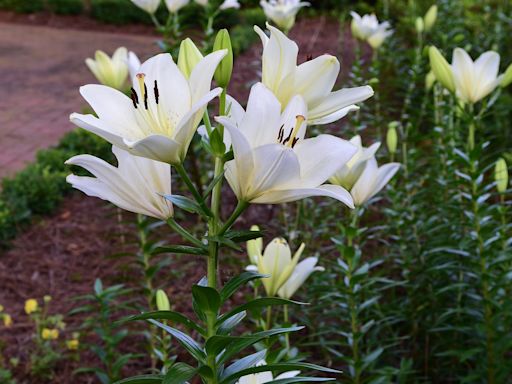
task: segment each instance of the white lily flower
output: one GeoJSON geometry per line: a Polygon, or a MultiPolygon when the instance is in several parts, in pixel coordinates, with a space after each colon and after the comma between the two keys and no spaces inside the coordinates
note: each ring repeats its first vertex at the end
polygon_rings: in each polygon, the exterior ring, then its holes
{"type": "Polygon", "coordinates": [[[240,4],[238,1],[239,0],[226,0],[220,5],[219,9],[221,10],[225,10],[233,8],[235,9],[239,9],[241,5],[240,4]]]}
{"type": "Polygon", "coordinates": [[[220,94],[221,88],[210,90],[212,78],[219,61],[226,55],[225,49],[208,55],[197,64],[188,78],[179,70],[169,54],[160,54],[148,60],[140,67],[140,71],[133,79],[131,99],[122,93],[109,87],[98,85],[87,85],[80,88],[80,92],[99,117],[74,113],[69,117],[73,123],[136,155],[173,164],[181,163],[186,155],[188,148],[209,101],[220,94]]]}
{"type": "Polygon", "coordinates": [[[194,0],[196,3],[202,6],[207,6],[208,4],[208,0],[194,0]]]}
{"type": "Polygon", "coordinates": [[[316,265],[318,262],[318,257],[308,257],[297,264],[291,275],[286,282],[281,287],[278,291],[278,294],[281,298],[290,299],[295,293],[304,283],[311,274],[316,271],[324,271],[324,268],[316,265]]]}
{"type": "Polygon", "coordinates": [[[79,166],[92,173],[95,177],[78,176],[71,174],[66,179],[73,187],[80,190],[88,195],[106,200],[119,207],[128,211],[142,214],[164,220],[173,216],[173,205],[160,195],[164,194],[171,195],[171,168],[168,164],[132,155],[121,149],[113,146],[112,150],[118,161],[118,168],[98,158],[90,155],[81,155],[75,156],[66,161],[66,164],[79,166]]]}
{"type": "Polygon", "coordinates": [[[328,55],[321,56],[297,66],[298,47],[296,43],[288,38],[276,28],[266,25],[271,32],[270,39],[259,27],[255,27],[255,31],[259,34],[263,44],[262,67],[262,83],[276,95],[284,109],[295,95],[301,95],[307,104],[309,124],[327,124],[339,120],[349,112],[359,108],[353,104],[366,100],[374,94],[371,86],[364,86],[352,88],[347,88],[331,92],[340,71],[340,63],[334,56],[328,55]]]}
{"type": "Polygon", "coordinates": [[[334,175],[329,180],[334,184],[339,185],[349,190],[352,188],[363,172],[368,161],[373,158],[380,146],[380,142],[375,143],[368,148],[363,147],[360,135],[355,135],[350,141],[357,149],[356,154],[347,162],[340,166],[334,175]]]}
{"type": "Polygon", "coordinates": [[[310,6],[310,2],[305,2],[298,0],[263,0],[259,2],[266,16],[269,19],[285,32],[288,32],[292,28],[295,23],[296,16],[299,10],[303,7],[310,6]]]}
{"type": "Polygon", "coordinates": [[[189,3],[189,0],[165,0],[165,3],[167,8],[170,13],[177,13],[178,11],[189,3]]]}
{"type": "Polygon", "coordinates": [[[460,48],[456,48],[453,53],[452,65],[451,65],[456,91],[456,95],[464,102],[475,103],[487,96],[501,83],[502,76],[498,76],[500,60],[500,55],[493,51],[488,51],[484,53],[474,62],[465,50],[460,48]]]}
{"type": "Polygon", "coordinates": [[[371,158],[366,164],[364,170],[352,188],[351,193],[355,206],[360,206],[364,204],[384,188],[400,167],[400,163],[389,163],[379,167],[375,158],[371,158]]]}
{"type": "Polygon", "coordinates": [[[145,11],[150,14],[154,14],[158,8],[160,4],[160,0],[131,0],[133,4],[134,4],[145,11]]]}
{"type": "Polygon", "coordinates": [[[280,288],[288,281],[296,266],[305,247],[303,242],[292,258],[290,247],[284,238],[275,238],[266,246],[263,254],[257,254],[257,261],[256,265],[258,273],[269,275],[270,277],[262,279],[262,281],[268,296],[275,296],[280,288]]]}
{"type": "Polygon", "coordinates": [[[327,196],[335,198],[351,207],[352,203],[349,193],[341,187],[323,183],[338,169],[338,160],[342,163],[346,162],[356,153],[356,148],[348,142],[330,135],[323,135],[313,138],[305,138],[306,128],[305,117],[307,113],[306,106],[301,96],[294,97],[282,114],[281,105],[273,93],[260,83],[256,83],[251,90],[248,102],[247,110],[239,120],[223,116],[215,118],[230,132],[235,159],[226,163],[225,168],[227,181],[240,201],[256,203],[271,204],[294,201],[311,196],[327,196]]]}
{"type": "Polygon", "coordinates": [[[368,42],[374,49],[378,49],[382,45],[386,38],[393,34],[393,30],[389,29],[391,25],[386,20],[380,24],[375,14],[361,16],[357,13],[352,11],[350,13],[353,18],[351,25],[352,32],[356,38],[368,42]]]}
{"type": "Polygon", "coordinates": [[[140,60],[136,54],[134,52],[130,51],[128,54],[127,62],[130,78],[131,79],[133,79],[139,71],[141,66],[141,64],[140,60]]]}
{"type": "MultiPolygon", "coordinates": [[[[283,373],[279,375],[274,379],[272,372],[268,371],[247,375],[240,378],[235,384],[263,384],[271,382],[277,380],[295,377],[301,372],[299,371],[291,371],[283,373]]],[[[266,365],[266,361],[262,360],[255,365],[258,366],[266,365]]]]}
{"type": "Polygon", "coordinates": [[[100,50],[95,51],[95,59],[87,58],[85,62],[87,66],[95,76],[101,84],[120,90],[123,90],[128,74],[128,65],[127,67],[128,52],[125,47],[118,47],[111,58],[104,52],[100,50]]]}

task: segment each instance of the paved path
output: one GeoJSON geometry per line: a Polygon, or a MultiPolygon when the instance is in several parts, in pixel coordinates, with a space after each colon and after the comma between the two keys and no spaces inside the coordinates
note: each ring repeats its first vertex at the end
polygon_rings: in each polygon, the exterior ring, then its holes
{"type": "Polygon", "coordinates": [[[33,159],[37,150],[56,144],[62,135],[73,128],[68,119],[70,113],[83,109],[84,103],[78,91],[78,86],[96,81],[84,64],[85,58],[93,55],[96,49],[101,49],[111,54],[116,47],[123,45],[145,58],[157,50],[153,37],[124,34],[56,29],[45,27],[0,23],[0,177],[11,175],[33,159]]]}

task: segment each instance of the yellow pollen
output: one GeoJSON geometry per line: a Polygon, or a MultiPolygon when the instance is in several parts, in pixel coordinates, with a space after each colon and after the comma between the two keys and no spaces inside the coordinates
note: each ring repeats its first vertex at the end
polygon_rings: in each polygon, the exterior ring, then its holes
{"type": "Polygon", "coordinates": [[[291,148],[294,146],[296,137],[301,127],[305,120],[305,117],[301,115],[297,115],[299,116],[296,116],[296,123],[291,134],[289,139],[285,145],[291,148]]]}

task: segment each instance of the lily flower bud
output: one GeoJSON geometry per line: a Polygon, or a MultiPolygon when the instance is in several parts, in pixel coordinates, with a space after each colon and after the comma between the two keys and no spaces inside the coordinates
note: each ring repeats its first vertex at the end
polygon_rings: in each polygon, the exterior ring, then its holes
{"type": "Polygon", "coordinates": [[[427,91],[430,91],[436,80],[436,78],[433,72],[434,71],[429,71],[425,79],[425,87],[427,91]]]}
{"type": "Polygon", "coordinates": [[[447,61],[435,46],[431,46],[429,49],[429,55],[431,68],[437,80],[446,88],[451,92],[455,92],[455,85],[454,78],[450,64],[447,61]]]}
{"type": "Polygon", "coordinates": [[[502,88],[508,87],[507,86],[512,83],[512,64],[510,64],[503,75],[503,77],[500,85],[501,85],[502,88]]]}
{"type": "Polygon", "coordinates": [[[423,33],[423,32],[425,28],[424,22],[423,18],[419,17],[417,17],[415,23],[415,27],[418,33],[423,33]]]}
{"type": "Polygon", "coordinates": [[[509,177],[507,165],[505,159],[501,158],[496,162],[495,169],[495,177],[496,185],[497,189],[500,194],[504,193],[507,190],[509,177]]]}
{"type": "Polygon", "coordinates": [[[389,123],[388,128],[386,139],[386,142],[388,150],[390,154],[395,154],[397,149],[398,137],[396,128],[398,127],[399,123],[395,121],[389,123]]]}
{"type": "Polygon", "coordinates": [[[225,56],[220,62],[216,69],[214,77],[218,85],[224,88],[228,86],[231,78],[233,67],[233,53],[232,46],[229,33],[227,29],[223,29],[218,32],[214,42],[213,51],[218,51],[223,49],[227,50],[227,54],[225,56]]]}
{"type": "Polygon", "coordinates": [[[432,5],[428,10],[425,15],[424,18],[424,30],[428,32],[432,28],[435,23],[437,19],[437,13],[438,9],[437,5],[432,5]]]}
{"type": "MultiPolygon", "coordinates": [[[[260,236],[260,238],[249,240],[247,242],[247,252],[250,260],[252,264],[256,265],[258,263],[258,259],[261,254],[262,254],[263,250],[263,240],[260,236]]],[[[257,225],[253,225],[252,227],[251,225],[251,231],[259,231],[259,227],[257,225]]]]}
{"type": "Polygon", "coordinates": [[[156,291],[156,304],[159,311],[170,311],[170,303],[168,297],[164,291],[160,289],[156,291]]]}
{"type": "Polygon", "coordinates": [[[178,63],[177,64],[183,75],[189,78],[194,68],[203,58],[203,56],[197,47],[189,37],[181,42],[180,47],[178,59],[178,63]]]}

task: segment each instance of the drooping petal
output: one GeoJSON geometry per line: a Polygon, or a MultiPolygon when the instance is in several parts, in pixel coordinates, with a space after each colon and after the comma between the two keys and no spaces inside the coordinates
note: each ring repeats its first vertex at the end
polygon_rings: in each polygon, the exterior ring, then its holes
{"type": "MultiPolygon", "coordinates": [[[[330,95],[323,99],[321,103],[310,109],[309,114],[309,120],[317,121],[326,116],[352,106],[354,104],[365,100],[374,95],[373,89],[369,86],[363,86],[359,87],[342,89],[331,93],[330,95]]],[[[348,110],[343,112],[345,114],[350,110],[348,110]]]]}
{"type": "Polygon", "coordinates": [[[473,86],[475,79],[473,61],[464,49],[456,48],[453,53],[452,65],[455,84],[458,96],[465,102],[475,102],[473,91],[473,86]]]}
{"type": "MultiPolygon", "coordinates": [[[[109,132],[123,137],[127,137],[134,140],[143,137],[143,132],[141,131],[134,118],[134,110],[132,102],[128,97],[121,92],[113,88],[102,85],[91,84],[80,87],[81,94],[95,112],[109,132]]],[[[81,115],[73,114],[72,116],[76,117],[81,115]]]]}
{"type": "Polygon", "coordinates": [[[252,203],[267,204],[273,204],[290,202],[309,197],[324,196],[333,198],[345,204],[350,208],[354,208],[353,200],[349,192],[343,188],[339,186],[329,184],[325,184],[316,188],[300,188],[284,190],[280,190],[267,192],[252,201],[252,203]]]}
{"type": "Polygon", "coordinates": [[[331,135],[319,135],[319,136],[301,141],[296,145],[294,149],[300,164],[302,186],[306,188],[320,185],[330,178],[342,164],[348,162],[354,155],[357,151],[357,147],[347,141],[331,135]]]}
{"type": "Polygon", "coordinates": [[[180,156],[181,144],[166,136],[154,134],[137,141],[132,141],[124,140],[124,147],[131,153],[135,155],[158,161],[172,164],[176,164],[181,161],[180,156]]]}
{"type": "Polygon", "coordinates": [[[290,299],[295,293],[304,283],[313,272],[324,269],[320,267],[315,267],[318,261],[318,257],[308,257],[296,265],[292,274],[283,286],[278,290],[278,295],[283,298],[290,299]]]}
{"type": "Polygon", "coordinates": [[[85,115],[74,113],[70,115],[70,121],[74,124],[86,130],[95,134],[109,142],[119,147],[123,148],[127,147],[122,137],[117,132],[113,132],[110,126],[103,121],[92,115],[85,115]]]}
{"type": "Polygon", "coordinates": [[[378,169],[377,176],[374,187],[372,196],[370,198],[380,192],[388,183],[400,168],[400,163],[389,163],[383,165],[378,169]]]}

